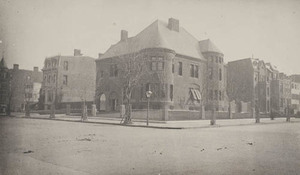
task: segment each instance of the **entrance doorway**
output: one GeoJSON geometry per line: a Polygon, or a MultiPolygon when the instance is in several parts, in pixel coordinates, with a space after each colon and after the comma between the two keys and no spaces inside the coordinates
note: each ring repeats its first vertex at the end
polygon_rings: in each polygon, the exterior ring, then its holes
{"type": "Polygon", "coordinates": [[[112,99],[112,111],[116,111],[117,109],[117,99],[112,99]]]}
{"type": "Polygon", "coordinates": [[[101,111],[106,111],[106,98],[105,94],[102,94],[100,97],[100,101],[99,106],[100,104],[99,109],[101,111]]]}

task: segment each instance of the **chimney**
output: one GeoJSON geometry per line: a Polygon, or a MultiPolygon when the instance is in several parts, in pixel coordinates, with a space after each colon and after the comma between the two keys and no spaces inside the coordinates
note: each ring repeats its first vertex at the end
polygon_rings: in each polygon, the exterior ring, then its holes
{"type": "Polygon", "coordinates": [[[13,64],[13,70],[18,70],[19,68],[19,64],[13,64]]]}
{"type": "Polygon", "coordinates": [[[98,58],[102,58],[101,57],[103,54],[104,53],[99,53],[98,56],[98,58]]]}
{"type": "Polygon", "coordinates": [[[126,41],[128,38],[128,31],[124,30],[121,30],[121,41],[126,41]]]}
{"type": "Polygon", "coordinates": [[[74,56],[82,56],[81,51],[80,49],[74,49],[74,56]]]}
{"type": "Polygon", "coordinates": [[[178,19],[170,18],[169,17],[168,27],[170,30],[179,32],[179,20],[178,19]]]}
{"type": "Polygon", "coordinates": [[[34,72],[38,72],[38,67],[35,67],[33,68],[34,72]]]}

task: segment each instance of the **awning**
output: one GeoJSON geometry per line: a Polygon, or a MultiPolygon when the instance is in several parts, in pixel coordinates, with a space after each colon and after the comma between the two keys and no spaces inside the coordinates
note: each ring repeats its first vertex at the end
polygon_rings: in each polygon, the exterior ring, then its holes
{"type": "Polygon", "coordinates": [[[190,89],[191,94],[193,99],[196,100],[201,100],[201,95],[199,90],[195,89],[190,89]]]}

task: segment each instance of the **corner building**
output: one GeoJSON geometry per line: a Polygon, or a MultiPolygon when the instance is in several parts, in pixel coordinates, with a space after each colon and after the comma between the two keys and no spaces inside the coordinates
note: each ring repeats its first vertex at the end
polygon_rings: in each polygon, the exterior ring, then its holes
{"type": "Polygon", "coordinates": [[[179,110],[199,110],[201,102],[208,109],[214,107],[219,111],[226,111],[228,107],[226,91],[226,68],[224,65],[224,54],[209,40],[199,41],[180,26],[178,19],[170,18],[168,22],[157,20],[147,27],[134,37],[128,37],[128,31],[121,30],[121,38],[119,42],[111,46],[104,54],[100,54],[96,62],[97,75],[96,80],[96,101],[98,110],[103,111],[115,111],[119,110],[119,106],[122,102],[122,91],[120,88],[120,83],[116,77],[118,76],[118,69],[120,66],[116,60],[122,57],[128,57],[135,55],[141,59],[146,59],[148,65],[145,71],[149,72],[139,83],[135,88],[132,95],[132,105],[133,109],[147,109],[147,101],[145,93],[149,88],[153,93],[150,99],[150,109],[156,109],[179,110]],[[213,89],[211,99],[208,95],[213,89]],[[208,75],[210,73],[210,80],[208,75]]]}
{"type": "Polygon", "coordinates": [[[60,55],[46,58],[44,62],[43,73],[43,81],[42,85],[41,98],[44,105],[44,110],[48,110],[51,109],[51,105],[55,103],[57,109],[65,109],[69,104],[72,109],[81,109],[82,102],[86,102],[89,108],[91,108],[91,106],[94,102],[95,92],[95,82],[96,72],[95,59],[87,56],[83,56],[80,50],[76,49],[74,51],[74,56],[62,56],[60,55]]]}

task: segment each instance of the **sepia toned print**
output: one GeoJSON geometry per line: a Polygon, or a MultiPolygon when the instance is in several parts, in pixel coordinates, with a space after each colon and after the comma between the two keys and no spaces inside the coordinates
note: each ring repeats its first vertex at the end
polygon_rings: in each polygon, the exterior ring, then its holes
{"type": "Polygon", "coordinates": [[[0,50],[1,54],[0,73],[0,175],[35,174],[160,174],[300,174],[300,78],[298,54],[300,31],[299,17],[300,2],[292,0],[285,1],[191,0],[140,1],[130,0],[53,1],[37,0],[20,1],[16,0],[0,0],[0,50]]]}

